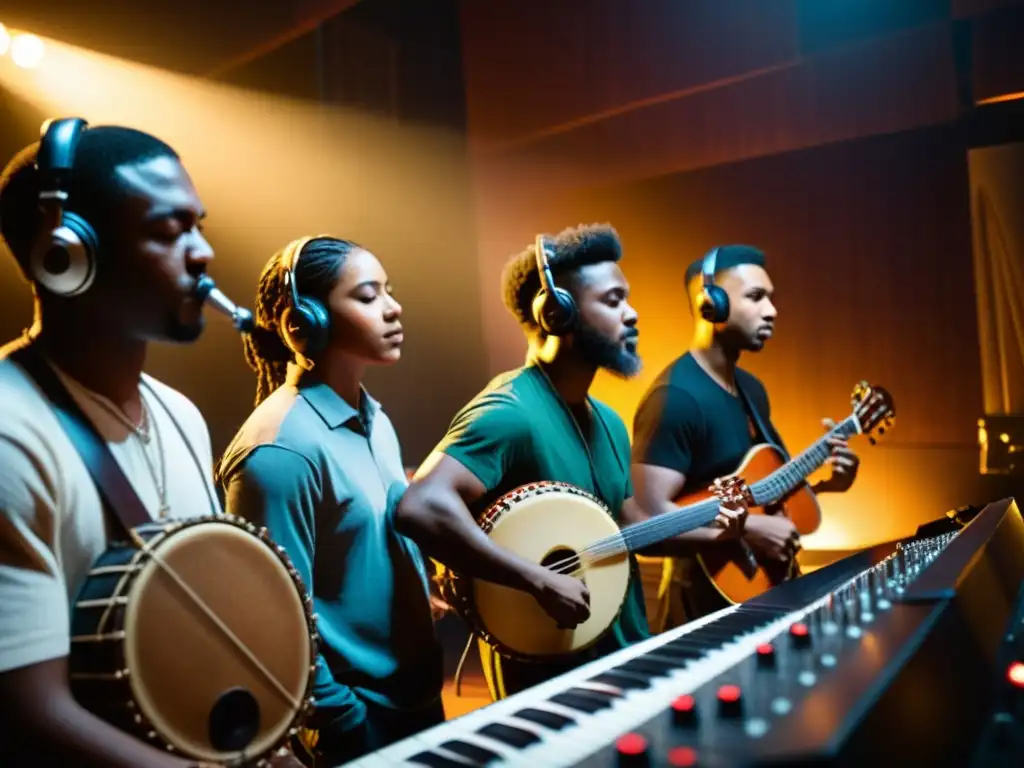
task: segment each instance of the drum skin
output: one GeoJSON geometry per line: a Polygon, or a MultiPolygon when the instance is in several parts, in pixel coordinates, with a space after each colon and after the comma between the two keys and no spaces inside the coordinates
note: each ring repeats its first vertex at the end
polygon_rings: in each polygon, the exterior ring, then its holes
{"type": "MultiPolygon", "coordinates": [[[[529,593],[482,580],[468,578],[446,571],[442,577],[442,587],[454,607],[482,638],[504,655],[522,660],[548,661],[572,655],[592,646],[607,633],[624,603],[630,578],[629,558],[624,553],[604,558],[575,574],[589,586],[591,614],[587,620],[573,629],[561,629],[529,593]]],[[[480,525],[496,544],[528,560],[541,563],[553,553],[560,552],[565,556],[578,552],[597,541],[619,535],[619,528],[604,505],[589,493],[569,484],[553,482],[539,482],[517,488],[497,501],[481,519],[480,525]]]]}

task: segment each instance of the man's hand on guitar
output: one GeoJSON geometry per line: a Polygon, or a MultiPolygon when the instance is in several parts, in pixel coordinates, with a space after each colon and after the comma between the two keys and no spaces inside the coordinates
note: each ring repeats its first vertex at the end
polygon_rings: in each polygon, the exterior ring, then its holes
{"type": "Polygon", "coordinates": [[[590,593],[586,585],[579,579],[544,568],[540,568],[531,593],[541,606],[556,622],[560,628],[572,629],[590,617],[590,593]]]}
{"type": "Polygon", "coordinates": [[[743,538],[756,552],[776,560],[785,561],[793,557],[800,548],[798,532],[793,522],[784,515],[755,515],[749,517],[746,522],[743,538]]]}
{"type": "Polygon", "coordinates": [[[718,514],[710,527],[720,529],[720,533],[716,538],[720,540],[738,538],[743,532],[748,514],[749,490],[744,482],[738,477],[724,479],[720,478],[715,480],[709,489],[721,502],[718,510],[718,514]]]}
{"type": "MultiPolygon", "coordinates": [[[[815,484],[812,489],[815,493],[828,492],[844,492],[851,487],[856,477],[860,461],[858,456],[850,448],[846,439],[835,435],[828,439],[831,450],[831,455],[826,462],[832,467],[831,476],[827,479],[815,484]]],[[[828,418],[821,420],[827,432],[836,426],[832,420],[828,418]]]]}
{"type": "Polygon", "coordinates": [[[712,526],[720,529],[718,540],[738,538],[743,533],[748,515],[746,504],[741,502],[723,502],[719,507],[718,514],[713,522],[712,526]]]}

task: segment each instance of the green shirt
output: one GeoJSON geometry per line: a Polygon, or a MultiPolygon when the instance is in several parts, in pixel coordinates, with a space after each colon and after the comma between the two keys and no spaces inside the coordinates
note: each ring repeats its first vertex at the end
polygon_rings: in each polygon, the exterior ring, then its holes
{"type": "MultiPolygon", "coordinates": [[[[588,396],[591,418],[583,423],[590,456],[566,404],[536,365],[530,365],[498,376],[457,414],[438,449],[461,463],[480,480],[488,491],[470,511],[478,517],[498,498],[520,485],[541,481],[555,481],[571,484],[590,492],[606,504],[616,522],[621,524],[621,509],[624,501],[632,496],[629,437],[622,419],[608,406],[588,396]]],[[[598,643],[597,652],[603,655],[650,637],[637,561],[630,557],[632,578],[623,607],[610,632],[598,643]]]]}

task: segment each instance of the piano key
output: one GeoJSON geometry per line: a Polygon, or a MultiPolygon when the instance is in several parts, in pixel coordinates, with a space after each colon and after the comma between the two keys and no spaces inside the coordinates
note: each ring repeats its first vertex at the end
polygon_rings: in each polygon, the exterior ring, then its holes
{"type": "Polygon", "coordinates": [[[576,723],[575,719],[558,714],[554,712],[533,708],[526,708],[516,712],[515,717],[533,722],[547,727],[553,730],[560,730],[576,723]]]}
{"type": "Polygon", "coordinates": [[[632,689],[645,689],[650,687],[649,679],[636,675],[626,674],[619,672],[620,667],[614,670],[597,675],[589,679],[590,681],[604,683],[618,688],[624,691],[632,689]]]}
{"type": "Polygon", "coordinates": [[[588,696],[586,691],[578,689],[573,689],[580,692],[566,691],[553,696],[549,700],[561,704],[573,709],[590,714],[611,706],[611,697],[588,696]]]}
{"type": "Polygon", "coordinates": [[[681,665],[673,661],[663,660],[646,654],[624,664],[617,668],[627,672],[637,672],[653,676],[659,676],[679,669],[681,665]]]}
{"type": "Polygon", "coordinates": [[[474,763],[457,761],[435,752],[425,751],[409,757],[408,762],[419,765],[427,766],[430,768],[467,768],[467,766],[474,766],[474,763]]]}
{"type": "Polygon", "coordinates": [[[501,756],[497,753],[491,750],[472,743],[455,739],[451,739],[441,744],[442,748],[448,751],[467,758],[476,765],[481,766],[487,766],[495,762],[501,761],[501,756]]]}
{"type": "Polygon", "coordinates": [[[495,722],[478,729],[476,732],[515,747],[522,748],[543,740],[531,731],[499,722],[495,722]]]}

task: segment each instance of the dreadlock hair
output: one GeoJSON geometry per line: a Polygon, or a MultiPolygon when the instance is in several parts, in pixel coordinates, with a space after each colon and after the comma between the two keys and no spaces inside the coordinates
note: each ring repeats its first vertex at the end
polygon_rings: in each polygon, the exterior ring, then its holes
{"type": "MultiPolygon", "coordinates": [[[[253,333],[243,337],[245,360],[257,375],[256,406],[286,381],[287,364],[294,359],[294,353],[285,342],[280,323],[284,310],[292,305],[291,291],[286,281],[286,271],[282,263],[285,248],[273,255],[266,264],[260,276],[257,293],[255,315],[256,327],[253,333]]],[[[359,246],[348,240],[330,237],[313,239],[305,244],[297,258],[295,272],[295,286],[300,295],[317,299],[326,305],[331,291],[335,285],[348,254],[359,246]]]]}
{"type": "MultiPolygon", "coordinates": [[[[68,198],[64,208],[83,217],[94,227],[101,242],[113,226],[115,207],[127,191],[126,181],[117,173],[118,167],[131,163],[140,163],[160,157],[178,158],[177,153],[167,144],[151,135],[134,129],[117,126],[97,126],[88,128],[82,135],[75,150],[74,167],[68,178],[68,198]]],[[[0,176],[0,231],[25,278],[31,281],[28,263],[31,248],[42,224],[42,215],[39,208],[40,175],[35,165],[40,142],[36,142],[16,153],[0,176]]]]}
{"type": "MultiPolygon", "coordinates": [[[[609,224],[581,224],[576,227],[566,228],[547,241],[551,247],[548,260],[553,278],[558,286],[576,293],[578,270],[583,267],[609,261],[618,262],[622,255],[621,243],[617,231],[609,224]]],[[[534,243],[508,259],[501,277],[502,298],[506,308],[528,332],[538,332],[539,328],[532,314],[532,302],[541,286],[536,260],[536,249],[534,243]]]]}

